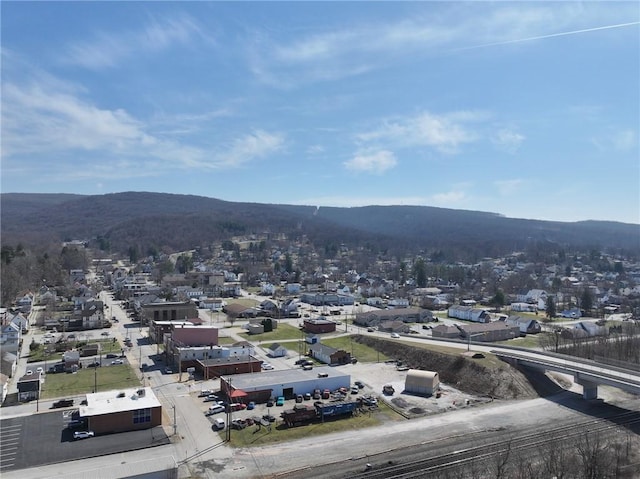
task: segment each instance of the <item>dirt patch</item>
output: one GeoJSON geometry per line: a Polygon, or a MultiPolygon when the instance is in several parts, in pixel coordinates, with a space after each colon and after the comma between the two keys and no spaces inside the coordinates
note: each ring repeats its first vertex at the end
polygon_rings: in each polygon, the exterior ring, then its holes
{"type": "Polygon", "coordinates": [[[438,372],[442,383],[467,395],[478,397],[501,399],[526,399],[539,397],[538,393],[524,374],[505,363],[501,362],[490,367],[480,364],[476,360],[461,354],[447,354],[433,351],[420,347],[415,347],[395,341],[388,341],[369,336],[354,336],[353,340],[371,347],[411,368],[438,372]]]}

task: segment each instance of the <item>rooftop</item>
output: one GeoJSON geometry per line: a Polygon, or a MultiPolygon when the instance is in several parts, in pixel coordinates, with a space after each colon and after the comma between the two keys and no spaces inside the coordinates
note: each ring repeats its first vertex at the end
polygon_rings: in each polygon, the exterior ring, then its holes
{"type": "Polygon", "coordinates": [[[327,378],[340,378],[345,377],[349,378],[350,374],[345,374],[338,369],[326,366],[327,367],[315,367],[311,370],[306,371],[302,369],[273,370],[259,373],[252,373],[232,375],[227,378],[231,380],[231,385],[234,389],[253,390],[258,390],[269,387],[274,384],[284,384],[296,381],[305,381],[318,379],[319,374],[327,374],[327,378]]]}
{"type": "Polygon", "coordinates": [[[120,389],[95,393],[86,395],[87,402],[87,406],[80,406],[79,411],[81,417],[95,416],[114,413],[130,411],[148,408],[160,407],[161,404],[150,387],[142,387],[138,388],[120,389]]]}

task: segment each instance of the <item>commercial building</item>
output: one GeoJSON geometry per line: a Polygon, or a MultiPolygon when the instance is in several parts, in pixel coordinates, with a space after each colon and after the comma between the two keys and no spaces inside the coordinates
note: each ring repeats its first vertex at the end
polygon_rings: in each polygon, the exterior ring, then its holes
{"type": "Polygon", "coordinates": [[[338,369],[330,367],[320,367],[306,371],[301,369],[281,370],[275,370],[259,374],[243,374],[230,377],[221,377],[221,390],[234,401],[246,403],[252,401],[261,403],[280,396],[290,399],[294,398],[297,394],[313,393],[315,389],[323,390],[328,389],[333,391],[342,387],[348,388],[352,382],[349,374],[344,374],[338,369]]]}
{"type": "Polygon", "coordinates": [[[132,388],[95,393],[86,395],[86,405],[79,407],[79,416],[87,421],[87,428],[97,434],[115,433],[150,428],[161,425],[162,419],[162,406],[150,387],[132,388]]]}

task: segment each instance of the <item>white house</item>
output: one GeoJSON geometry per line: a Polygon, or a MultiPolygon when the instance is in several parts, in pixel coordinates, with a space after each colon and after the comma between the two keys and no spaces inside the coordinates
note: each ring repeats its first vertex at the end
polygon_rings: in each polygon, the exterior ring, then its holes
{"type": "Polygon", "coordinates": [[[409,307],[409,300],[406,298],[396,298],[389,300],[387,305],[390,309],[407,308],[409,307]]]}
{"type": "Polygon", "coordinates": [[[274,294],[276,289],[275,285],[271,283],[267,282],[262,282],[261,285],[261,295],[266,295],[270,296],[274,294]]]}
{"type": "Polygon", "coordinates": [[[299,283],[287,283],[285,287],[285,290],[287,294],[299,294],[301,290],[301,284],[299,283]]]}
{"type": "Polygon", "coordinates": [[[448,317],[476,322],[487,323],[491,320],[489,312],[486,310],[478,308],[474,308],[470,306],[455,305],[448,308],[448,317]]]}
{"type": "Polygon", "coordinates": [[[13,315],[9,321],[9,322],[17,325],[23,333],[27,332],[29,328],[29,321],[27,317],[20,313],[13,315]]]}
{"type": "Polygon", "coordinates": [[[273,357],[286,357],[288,353],[287,349],[283,346],[278,343],[274,343],[267,348],[267,352],[268,356],[273,357]]]}

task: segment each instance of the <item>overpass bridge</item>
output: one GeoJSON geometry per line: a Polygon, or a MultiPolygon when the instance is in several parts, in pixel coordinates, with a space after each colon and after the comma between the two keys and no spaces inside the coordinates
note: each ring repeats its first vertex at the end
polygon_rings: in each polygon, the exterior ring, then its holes
{"type": "Polygon", "coordinates": [[[535,351],[515,350],[496,348],[490,352],[513,365],[523,365],[539,369],[555,371],[565,374],[570,374],[574,376],[575,382],[583,386],[583,399],[597,399],[597,385],[605,385],[615,387],[634,394],[640,395],[640,372],[622,367],[605,364],[590,360],[567,356],[555,353],[546,353],[535,351]]]}

